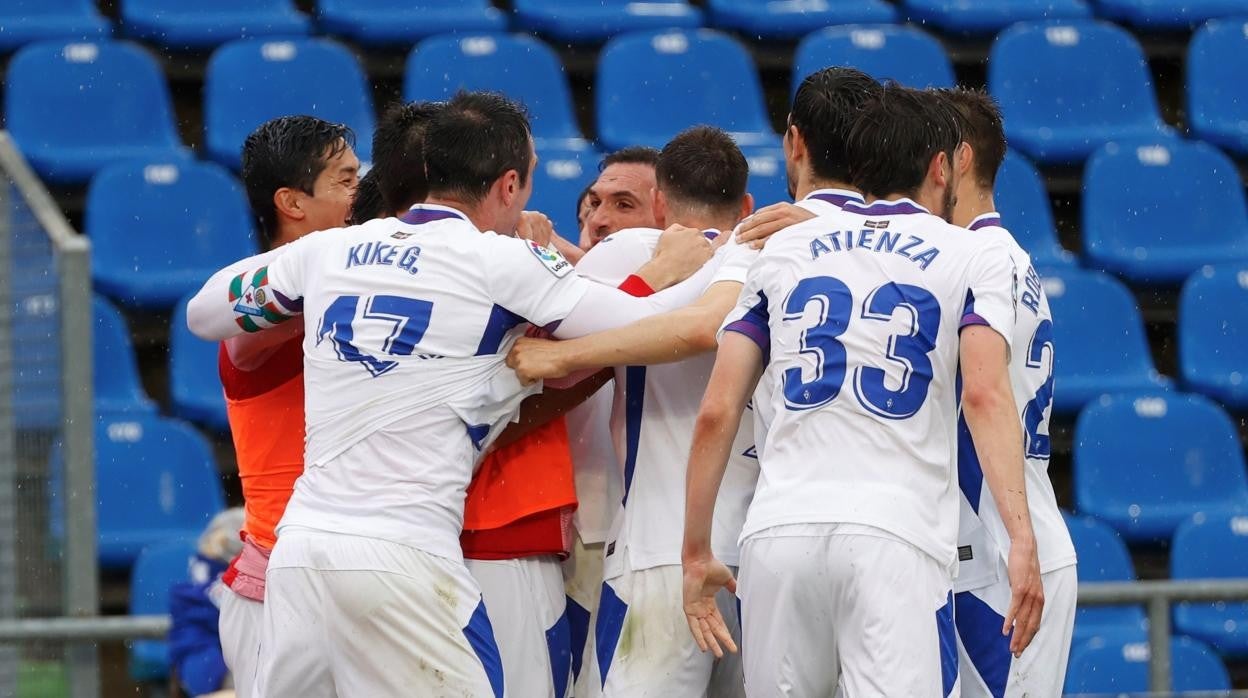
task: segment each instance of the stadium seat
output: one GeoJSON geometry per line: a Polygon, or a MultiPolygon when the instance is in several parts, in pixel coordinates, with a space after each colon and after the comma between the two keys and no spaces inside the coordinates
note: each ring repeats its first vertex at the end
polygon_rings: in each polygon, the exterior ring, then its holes
{"type": "Polygon", "coordinates": [[[931,26],[945,33],[971,35],[991,35],[1019,21],[1054,20],[1065,20],[1085,18],[1092,14],[1085,0],[978,0],[971,2],[964,0],[904,0],[903,12],[909,21],[931,26]]]}
{"type": "MultiPolygon", "coordinates": [[[[196,554],[196,538],[183,538],[147,546],[141,551],[134,565],[130,587],[129,614],[134,615],[163,615],[169,613],[171,587],[190,578],[190,567],[196,554]]],[[[129,671],[131,679],[141,682],[159,681],[168,677],[170,668],[168,643],[162,640],[137,640],[130,644],[129,657],[129,671]]]]}
{"type": "Polygon", "coordinates": [[[177,416],[224,433],[229,431],[222,385],[218,368],[218,343],[201,340],[190,332],[186,323],[186,300],[178,304],[170,322],[169,369],[170,395],[173,413],[177,416]]]}
{"type": "Polygon", "coordinates": [[[525,35],[476,35],[464,37],[442,36],[425,39],[410,55],[407,62],[403,93],[405,100],[447,100],[459,89],[500,91],[528,107],[536,148],[583,149],[589,147],[576,125],[571,94],[563,68],[555,52],[539,40],[525,35]]]}
{"type": "Polygon", "coordinates": [[[1248,156],[1248,101],[1243,98],[1241,87],[1248,83],[1248,20],[1222,20],[1210,22],[1195,32],[1189,45],[1186,67],[1187,110],[1189,127],[1195,136],[1229,150],[1240,156],[1248,156]]]}
{"type": "Polygon", "coordinates": [[[1109,144],[1091,156],[1085,169],[1082,208],[1084,251],[1088,262],[1137,282],[1177,285],[1204,265],[1223,261],[1248,260],[1248,212],[1238,170],[1230,159],[1209,144],[1176,140],[1128,145],[1109,144]]]}
{"type": "Polygon", "coordinates": [[[764,105],[757,71],[744,47],[724,34],[710,30],[696,30],[630,34],[610,40],[600,55],[595,90],[599,141],[609,151],[633,145],[663,146],[669,139],[688,126],[701,123],[718,126],[731,133],[743,150],[780,147],[780,139],[772,130],[764,105]]]}
{"type": "MultiPolygon", "coordinates": [[[[1198,516],[1183,523],[1176,532],[1170,552],[1170,575],[1172,579],[1224,579],[1241,578],[1248,574],[1245,564],[1248,559],[1248,516],[1198,516]]],[[[1174,607],[1174,626],[1177,632],[1192,636],[1210,644],[1224,656],[1248,657],[1248,601],[1207,603],[1181,602],[1174,607]]]]}
{"type": "Polygon", "coordinates": [[[1169,384],[1156,371],[1147,341],[1140,312],[1132,295],[1119,281],[1105,274],[1074,269],[1050,269],[1042,279],[1054,319],[1054,338],[1056,347],[1054,411],[1059,414],[1073,414],[1090,401],[1105,393],[1144,392],[1167,388],[1169,384]]]}
{"type": "Polygon", "coordinates": [[[122,26],[127,35],[175,50],[209,49],[228,41],[245,37],[302,35],[307,33],[310,23],[307,17],[295,9],[291,0],[214,0],[210,3],[194,3],[181,0],[121,0],[122,26]]]}
{"type": "Polygon", "coordinates": [[[94,403],[97,412],[153,414],[157,411],[155,405],[145,392],[140,381],[134,349],[132,345],[129,328],[122,314],[105,299],[97,295],[93,300],[93,373],[94,403]]]}
{"type": "Polygon", "coordinates": [[[256,252],[249,206],[239,186],[224,168],[213,163],[189,161],[147,163],[136,161],[112,166],[95,176],[88,191],[85,228],[94,245],[93,277],[96,288],[128,307],[165,309],[173,307],[184,295],[197,289],[215,270],[256,252]]]}
{"type": "MultiPolygon", "coordinates": [[[[1147,642],[1112,637],[1094,639],[1072,647],[1064,688],[1067,695],[1107,695],[1124,696],[1128,694],[1149,695],[1149,647],[1147,642]]],[[[1171,666],[1172,688],[1176,693],[1204,691],[1225,691],[1231,689],[1231,682],[1226,668],[1216,654],[1205,644],[1187,637],[1172,637],[1171,642],[1171,666]]]]}
{"type": "Polygon", "coordinates": [[[108,41],[77,43],[53,41],[30,44],[19,50],[7,67],[6,124],[26,158],[41,176],[56,183],[82,183],[108,164],[132,158],[174,158],[187,156],[176,131],[169,91],[159,65],[147,52],[132,43],[108,41]]]}
{"type": "Polygon", "coordinates": [[[1077,419],[1073,460],[1074,495],[1079,512],[1095,516],[1116,528],[1129,542],[1147,544],[1168,543],[1178,525],[1198,512],[1209,516],[1248,512],[1248,481],[1241,444],[1232,421],[1218,406],[1198,395],[1169,394],[1152,396],[1106,396],[1088,406],[1077,419]]]}
{"type": "Polygon", "coordinates": [[[292,114],[307,114],[349,126],[356,132],[355,152],[363,162],[369,160],[374,119],[370,87],[354,55],[339,44],[325,39],[303,39],[281,40],[245,39],[226,44],[215,51],[207,65],[204,89],[205,148],[209,157],[235,170],[241,166],[241,145],[256,127],[271,119],[292,114]]]}
{"type": "MultiPolygon", "coordinates": [[[[1078,557],[1077,574],[1079,582],[1129,582],[1137,579],[1130,554],[1124,542],[1114,529],[1091,517],[1073,515],[1062,512],[1078,557]]],[[[1073,639],[1075,646],[1095,637],[1111,636],[1146,641],[1148,626],[1144,609],[1141,605],[1123,606],[1082,606],[1077,609],[1073,639]]]]}
{"type": "Polygon", "coordinates": [[[1248,0],[1097,0],[1097,11],[1101,16],[1148,30],[1180,30],[1190,28],[1210,19],[1240,15],[1248,15],[1248,0]]]}
{"type": "Polygon", "coordinates": [[[1185,387],[1213,398],[1236,410],[1248,410],[1248,262],[1203,268],[1187,280],[1180,294],[1178,320],[1179,368],[1185,387]]]}
{"type": "Polygon", "coordinates": [[[599,42],[620,33],[671,28],[696,28],[703,24],[702,12],[684,0],[597,0],[593,2],[578,0],[514,0],[513,5],[518,28],[536,32],[558,41],[573,43],[586,43],[599,42]]]}
{"type": "Polygon", "coordinates": [[[1161,119],[1148,68],[1139,44],[1127,31],[1107,23],[1087,21],[1066,23],[1021,23],[1002,31],[991,48],[988,70],[988,88],[1002,108],[1010,144],[1040,163],[1079,163],[1104,142],[1133,138],[1155,138],[1170,132],[1161,119]]]}
{"type": "Polygon", "coordinates": [[[319,26],[324,32],[341,36],[363,45],[373,46],[400,45],[409,46],[413,41],[438,34],[461,32],[488,32],[505,30],[507,19],[503,12],[492,6],[488,0],[318,0],[319,26]]]}
{"type": "Polygon", "coordinates": [[[174,538],[198,536],[213,515],[224,508],[224,497],[210,446],[203,436],[182,422],[153,415],[121,414],[103,414],[97,422],[95,433],[99,557],[102,567],[121,568],[131,565],[145,546],[174,538]]]}
{"type": "Polygon", "coordinates": [[[557,233],[575,245],[579,243],[580,231],[576,217],[580,193],[597,178],[600,156],[592,150],[580,150],[562,151],[557,150],[538,152],[539,161],[534,172],[533,193],[526,208],[546,214],[551,220],[557,233]]]}
{"type": "Polygon", "coordinates": [[[879,80],[892,79],[911,87],[951,87],[955,84],[952,65],[940,42],[920,29],[904,25],[834,26],[811,34],[801,41],[795,54],[792,87],[793,94],[805,77],[827,66],[853,66],[879,80]]]}
{"type": "Polygon", "coordinates": [[[746,190],[753,196],[755,209],[779,202],[792,202],[788,189],[788,180],[782,151],[778,149],[772,152],[761,150],[746,155],[749,169],[749,177],[746,190]]]}
{"type": "Polygon", "coordinates": [[[1004,223],[1021,246],[1029,253],[1036,268],[1069,267],[1075,264],[1075,256],[1063,248],[1058,241],[1049,198],[1042,177],[1029,160],[1013,151],[1007,151],[1006,156],[997,174],[994,190],[994,198],[998,211],[1002,214],[1004,223]]]}
{"type": "Polygon", "coordinates": [[[880,0],[791,0],[787,2],[776,2],[772,0],[708,0],[709,24],[719,28],[734,30],[750,38],[769,40],[795,39],[828,25],[851,24],[890,23],[897,20],[897,12],[893,6],[880,0]]]}
{"type": "Polygon", "coordinates": [[[107,20],[100,14],[92,0],[7,0],[0,5],[0,52],[6,53],[32,42],[52,39],[73,40],[95,40],[107,37],[111,30],[107,20]]]}

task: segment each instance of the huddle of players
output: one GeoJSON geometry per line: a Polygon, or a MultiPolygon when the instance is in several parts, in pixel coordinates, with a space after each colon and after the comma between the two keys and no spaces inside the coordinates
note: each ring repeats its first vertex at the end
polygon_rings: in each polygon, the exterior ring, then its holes
{"type": "MultiPolygon", "coordinates": [[[[650,259],[660,238],[657,230],[623,230],[585,254],[574,272],[555,254],[480,230],[511,231],[526,200],[533,160],[505,170],[455,172],[454,157],[426,159],[430,196],[402,217],[319,234],[227,270],[236,292],[209,293],[192,327],[216,340],[303,313],[306,325],[307,472],[296,486],[269,569],[256,695],[503,694],[488,618],[451,538],[476,449],[465,427],[503,423],[529,391],[501,363],[514,334],[482,347],[497,306],[574,341],[519,340],[508,359],[523,379],[551,378],[583,368],[617,365],[613,433],[623,466],[623,504],[607,538],[602,593],[577,695],[830,695],[839,683],[846,695],[949,695],[962,650],[962,691],[986,695],[1059,693],[1074,608],[1073,556],[1044,471],[1052,351],[1045,300],[1029,261],[991,214],[992,179],[1004,153],[999,117],[984,95],[883,88],[856,70],[830,69],[809,77],[799,90],[785,137],[786,164],[796,204],[750,213],[745,160],[724,133],[698,127],[674,139],[658,158],[658,196],[667,222],[696,228],[723,245],[693,277],[643,303],[604,292],[650,259]],[[760,254],[743,240],[792,224],[760,254]],[[951,591],[956,547],[961,558],[955,642],[951,591]],[[735,645],[744,625],[745,668],[718,645],[735,645]],[[735,589],[730,568],[741,568],[740,605],[721,588],[735,589]],[[957,443],[959,362],[965,443],[957,443]],[[958,528],[958,484],[968,516],[958,528]],[[752,395],[752,418],[737,425],[752,395]]],[[[463,95],[432,120],[425,143],[454,133],[455,109],[474,130],[497,137],[510,110],[463,95]]],[[[507,676],[511,695],[531,695],[507,676]]]]}

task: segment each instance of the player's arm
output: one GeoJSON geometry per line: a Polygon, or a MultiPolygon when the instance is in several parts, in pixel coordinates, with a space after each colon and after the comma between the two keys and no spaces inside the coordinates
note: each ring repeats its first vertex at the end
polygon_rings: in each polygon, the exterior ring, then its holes
{"type": "MultiPolygon", "coordinates": [[[[282,264],[293,250],[298,250],[300,241],[241,260],[215,273],[187,303],[187,324],[192,333],[205,340],[220,341],[245,334],[256,334],[263,330],[279,325],[302,311],[301,294],[283,287],[283,283],[275,284],[272,271],[283,266],[292,272],[294,264],[282,264]]],[[[234,347],[227,346],[233,358],[237,350],[241,356],[251,350],[260,350],[286,340],[289,336],[281,335],[249,342],[234,343],[234,347]]],[[[298,275],[286,273],[289,278],[298,275]]]]}
{"type": "Polygon", "coordinates": [[[791,203],[781,202],[761,208],[743,220],[737,230],[736,235],[739,243],[747,244],[756,249],[761,249],[770,236],[790,226],[815,218],[816,214],[806,209],[791,203]]]}
{"type": "Polygon", "coordinates": [[[517,420],[507,426],[491,445],[491,449],[496,449],[515,443],[535,429],[565,414],[591,397],[604,385],[613,378],[613,371],[605,369],[565,389],[550,389],[549,386],[541,393],[528,397],[522,402],[517,420]]]}

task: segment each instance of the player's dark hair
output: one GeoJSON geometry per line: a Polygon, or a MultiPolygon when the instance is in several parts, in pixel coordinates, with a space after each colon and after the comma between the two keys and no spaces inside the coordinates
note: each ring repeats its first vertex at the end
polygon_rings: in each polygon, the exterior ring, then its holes
{"type": "Polygon", "coordinates": [[[944,152],[952,164],[955,151],[961,142],[961,135],[955,110],[949,102],[932,92],[910,89],[889,81],[876,99],[865,107],[851,130],[847,148],[850,164],[851,183],[862,192],[878,197],[896,193],[911,195],[918,191],[926,176],[930,162],[937,153],[944,152]]]}
{"type": "Polygon", "coordinates": [[[795,95],[789,118],[789,125],[797,127],[806,145],[815,177],[842,182],[849,182],[849,167],[846,145],[852,127],[864,105],[877,96],[882,88],[878,82],[860,70],[847,67],[828,67],[807,76],[801,83],[795,95]]]}
{"type": "Polygon", "coordinates": [[[424,149],[426,171],[430,194],[452,195],[473,202],[481,201],[496,180],[510,170],[517,170],[522,187],[527,181],[533,156],[528,116],[519,104],[498,93],[459,91],[430,121],[426,130],[424,149]]]}
{"type": "Polygon", "coordinates": [[[993,189],[996,176],[1006,154],[1007,144],[1001,111],[996,101],[984,91],[960,87],[951,89],[940,89],[935,91],[952,104],[958,116],[963,139],[969,143],[974,153],[973,173],[979,186],[988,189],[993,189]]]}
{"type": "Polygon", "coordinates": [[[377,170],[373,169],[359,180],[353,201],[349,220],[352,225],[357,225],[393,212],[384,200],[381,192],[377,170]]]}
{"type": "Polygon", "coordinates": [[[349,127],[310,116],[300,115],[282,117],[265,122],[249,135],[243,144],[241,174],[250,204],[258,223],[260,241],[264,249],[270,249],[278,234],[278,220],[273,195],[280,188],[293,188],[312,196],[315,182],[330,161],[355,144],[355,135],[349,127]]]}
{"type": "Polygon", "coordinates": [[[610,153],[600,162],[599,167],[600,172],[612,165],[619,164],[641,164],[656,168],[660,154],[660,150],[646,146],[629,146],[610,153]]]}
{"type": "Polygon", "coordinates": [[[711,126],[699,125],[683,131],[666,144],[660,153],[656,168],[657,186],[670,200],[700,205],[718,211],[738,209],[745,194],[748,176],[748,164],[739,147],[725,131],[711,126]]]}
{"type": "Polygon", "coordinates": [[[576,207],[575,216],[579,226],[583,226],[584,222],[581,216],[581,210],[585,201],[590,195],[592,187],[592,184],[585,187],[580,193],[576,200],[576,207]]]}
{"type": "Polygon", "coordinates": [[[425,200],[428,194],[428,182],[425,171],[424,142],[425,131],[430,121],[445,105],[440,102],[411,102],[391,105],[382,115],[373,136],[372,146],[373,168],[382,200],[390,211],[402,211],[425,200]]]}

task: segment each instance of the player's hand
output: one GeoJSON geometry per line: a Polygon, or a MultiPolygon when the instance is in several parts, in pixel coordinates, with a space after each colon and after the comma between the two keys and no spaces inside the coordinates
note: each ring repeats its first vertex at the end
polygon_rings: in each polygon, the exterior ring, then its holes
{"type": "Polygon", "coordinates": [[[515,371],[523,384],[528,385],[543,379],[561,378],[569,373],[563,361],[563,355],[559,342],[546,339],[523,337],[518,339],[508,354],[506,364],[515,371]]]}
{"type": "Polygon", "coordinates": [[[736,234],[739,244],[748,244],[755,249],[760,249],[765,245],[767,238],[785,228],[815,218],[815,214],[801,207],[788,203],[777,203],[759,209],[741,222],[736,234]]]}
{"type": "Polygon", "coordinates": [[[662,290],[688,278],[710,259],[715,249],[714,242],[705,236],[701,230],[679,225],[672,225],[667,228],[661,236],[651,260],[639,270],[638,274],[656,291],[662,290]]]}
{"type": "Polygon", "coordinates": [[[683,607],[690,630],[701,651],[711,650],[716,657],[723,657],[725,647],[729,652],[737,652],[737,647],[716,603],[716,596],[721,588],[736,593],[736,582],[730,570],[719,560],[709,556],[703,559],[683,561],[683,607]]]}
{"type": "Polygon", "coordinates": [[[1044,595],[1036,548],[1034,540],[1012,542],[1007,569],[1011,590],[1010,607],[1004,619],[1002,633],[1008,636],[1013,629],[1009,650],[1015,658],[1019,657],[1033,639],[1040,626],[1044,603],[1044,595]]]}
{"type": "Polygon", "coordinates": [[[546,215],[536,211],[522,211],[516,230],[516,236],[523,239],[530,240],[542,247],[550,247],[554,233],[553,225],[546,215]]]}

